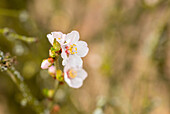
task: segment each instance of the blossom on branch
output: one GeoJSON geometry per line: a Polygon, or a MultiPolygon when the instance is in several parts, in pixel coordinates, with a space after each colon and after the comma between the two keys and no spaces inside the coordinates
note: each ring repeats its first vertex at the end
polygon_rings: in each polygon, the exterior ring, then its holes
{"type": "Polygon", "coordinates": [[[68,59],[68,61],[65,67],[64,68],[64,79],[70,87],[75,88],[80,88],[82,86],[83,82],[87,76],[87,72],[82,68],[82,60],[77,56],[70,56],[68,59]]]}
{"type": "Polygon", "coordinates": [[[47,37],[52,46],[49,51],[49,58],[44,60],[41,65],[41,68],[44,69],[48,69],[48,73],[55,79],[62,83],[65,81],[70,87],[75,88],[79,88],[83,85],[83,81],[85,80],[87,76],[87,72],[82,68],[83,64],[81,57],[85,57],[87,54],[89,50],[87,43],[84,41],[79,41],[79,33],[76,31],[71,31],[73,32],[66,34],[61,33],[63,32],[51,32],[51,34],[48,34],[47,37]],[[62,64],[64,66],[64,70],[62,73],[62,71],[59,67],[59,61],[58,61],[60,54],[62,58],[63,59],[62,64]]]}
{"type": "Polygon", "coordinates": [[[79,33],[76,31],[71,31],[73,32],[69,33],[65,36],[65,42],[62,46],[62,51],[61,56],[63,59],[63,60],[62,64],[64,65],[68,64],[66,62],[69,56],[72,55],[76,55],[80,57],[85,57],[87,54],[89,50],[88,46],[87,48],[87,43],[84,41],[79,41],[79,33]]]}
{"type": "Polygon", "coordinates": [[[64,42],[65,41],[65,37],[66,35],[61,32],[51,32],[51,34],[48,34],[47,37],[52,46],[54,43],[54,39],[56,39],[56,41],[60,43],[61,46],[64,42]]]}

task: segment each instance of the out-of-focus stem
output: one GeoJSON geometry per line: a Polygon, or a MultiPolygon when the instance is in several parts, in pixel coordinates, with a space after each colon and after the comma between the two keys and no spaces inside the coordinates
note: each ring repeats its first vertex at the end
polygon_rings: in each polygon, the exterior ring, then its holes
{"type": "Polygon", "coordinates": [[[1,7],[0,11],[0,15],[14,17],[18,17],[20,12],[22,11],[11,9],[13,10],[9,9],[2,9],[1,7]]]}
{"type": "Polygon", "coordinates": [[[35,97],[31,94],[30,90],[25,83],[23,78],[18,71],[16,71],[14,67],[12,67],[8,69],[7,72],[11,78],[12,80],[17,86],[21,92],[24,98],[25,100],[26,98],[27,103],[31,106],[34,111],[35,109],[35,112],[39,114],[43,114],[44,109],[43,107],[35,97]]]}
{"type": "Polygon", "coordinates": [[[0,30],[0,34],[2,34],[6,37],[10,39],[15,39],[24,41],[28,43],[32,43],[37,41],[37,38],[33,37],[28,37],[21,35],[18,34],[12,31],[11,29],[7,28],[3,28],[1,29],[0,30]]]}
{"type": "Polygon", "coordinates": [[[54,87],[54,93],[52,97],[52,100],[49,105],[49,110],[51,111],[55,102],[55,98],[54,100],[55,96],[55,95],[57,91],[59,86],[59,83],[56,79],[54,87]]]}
{"type": "MultiPolygon", "coordinates": [[[[50,112],[55,102],[55,99],[54,98],[59,86],[59,81],[57,80],[55,80],[54,87],[54,93],[52,97],[51,96],[52,100],[49,106],[49,107],[50,112]]],[[[58,57],[57,55],[55,58],[55,64],[54,62],[56,70],[56,71],[59,70],[60,70],[58,57]]]]}

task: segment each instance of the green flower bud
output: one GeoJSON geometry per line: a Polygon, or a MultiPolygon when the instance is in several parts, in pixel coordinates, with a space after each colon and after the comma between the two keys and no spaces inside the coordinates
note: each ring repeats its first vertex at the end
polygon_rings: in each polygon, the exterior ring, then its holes
{"type": "Polygon", "coordinates": [[[54,39],[53,46],[54,51],[57,52],[61,49],[61,47],[60,43],[55,40],[57,39],[54,39]]]}
{"type": "Polygon", "coordinates": [[[64,81],[64,77],[62,75],[62,71],[61,70],[57,70],[56,73],[56,79],[61,82],[64,81]]]}
{"type": "Polygon", "coordinates": [[[43,88],[43,93],[46,97],[51,98],[53,96],[54,92],[54,90],[50,89],[50,90],[45,88],[44,90],[43,88]]]}

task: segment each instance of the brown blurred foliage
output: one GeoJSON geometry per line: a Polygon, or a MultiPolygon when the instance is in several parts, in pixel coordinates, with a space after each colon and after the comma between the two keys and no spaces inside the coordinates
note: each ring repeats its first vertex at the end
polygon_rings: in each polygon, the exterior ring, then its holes
{"type": "MultiPolygon", "coordinates": [[[[46,37],[47,33],[54,31],[60,31],[67,33],[73,30],[78,30],[80,33],[80,39],[88,42],[90,50],[88,55],[84,58],[84,66],[88,73],[88,77],[85,81],[83,87],[79,89],[75,89],[69,88],[66,83],[58,90],[56,98],[56,104],[58,104],[60,108],[58,113],[65,114],[92,114],[90,113],[99,114],[170,114],[170,45],[169,41],[170,35],[170,0],[24,0],[1,0],[0,5],[0,28],[7,27],[11,28],[21,35],[34,36],[38,38],[40,42],[33,44],[26,44],[25,42],[7,39],[1,35],[0,38],[0,48],[4,51],[9,52],[13,55],[17,56],[18,63],[16,67],[26,79],[26,83],[30,86],[32,92],[37,98],[43,102],[47,102],[42,94],[42,88],[52,88],[54,81],[48,74],[47,72],[40,69],[40,66],[42,59],[47,57],[50,45],[46,37]]],[[[26,114],[35,113],[28,107],[21,106],[22,102],[18,91],[15,86],[10,80],[5,73],[0,73],[0,114],[15,114],[22,113],[26,114]]]]}

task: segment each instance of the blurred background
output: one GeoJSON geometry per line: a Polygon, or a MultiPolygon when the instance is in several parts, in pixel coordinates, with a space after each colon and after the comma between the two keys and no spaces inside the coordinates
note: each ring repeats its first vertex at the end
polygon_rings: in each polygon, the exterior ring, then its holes
{"type": "MultiPolygon", "coordinates": [[[[65,84],[59,87],[55,99],[57,114],[170,114],[170,41],[170,0],[0,0],[0,28],[10,28],[20,35],[37,37],[38,42],[34,43],[27,43],[20,40],[8,39],[1,34],[0,35],[0,51],[9,52],[12,56],[16,56],[17,63],[15,66],[24,78],[26,83],[31,90],[32,94],[43,104],[47,104],[48,100],[42,93],[44,88],[53,89],[54,83],[54,79],[48,75],[48,71],[40,69],[40,67],[42,60],[48,57],[48,51],[51,46],[46,36],[49,33],[53,31],[59,31],[66,33],[76,30],[80,32],[80,39],[88,42],[90,50],[87,56],[83,58],[84,62],[84,67],[88,74],[88,78],[84,81],[84,85],[79,89],[72,89],[65,84]]],[[[12,81],[6,72],[0,72],[0,114],[35,114],[34,110],[28,106],[17,87],[12,81]]]]}

